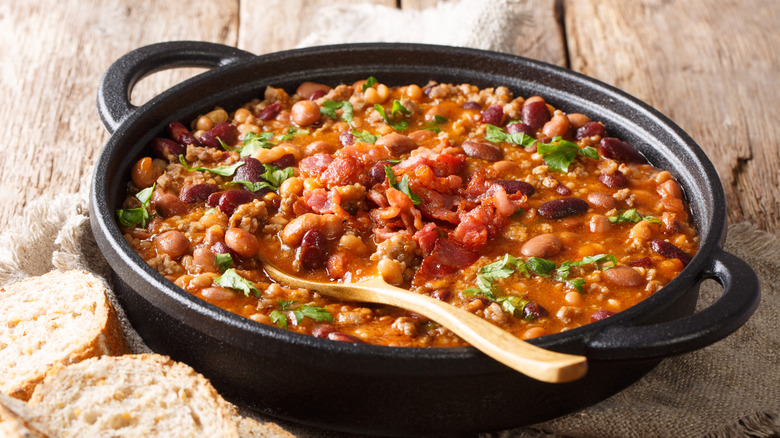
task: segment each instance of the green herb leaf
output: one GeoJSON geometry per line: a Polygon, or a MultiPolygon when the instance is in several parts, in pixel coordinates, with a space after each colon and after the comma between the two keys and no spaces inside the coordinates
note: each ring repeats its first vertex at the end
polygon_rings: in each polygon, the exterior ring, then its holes
{"type": "Polygon", "coordinates": [[[279,310],[272,310],[269,314],[270,320],[276,325],[281,328],[286,329],[288,328],[287,315],[283,312],[279,310]]]}
{"type": "Polygon", "coordinates": [[[366,81],[362,86],[362,92],[364,92],[369,88],[373,87],[378,81],[375,77],[371,76],[369,76],[366,80],[366,81]]]}
{"type": "Polygon", "coordinates": [[[283,312],[289,312],[295,320],[296,325],[301,323],[303,318],[307,317],[316,321],[333,321],[333,316],[323,307],[307,305],[298,306],[294,306],[297,302],[295,301],[277,300],[281,310],[273,310],[269,316],[276,325],[283,328],[287,328],[287,315],[283,312]]]}
{"type": "Polygon", "coordinates": [[[400,182],[397,181],[397,178],[391,166],[389,165],[385,165],[385,173],[388,179],[389,186],[394,188],[398,190],[407,195],[414,205],[417,205],[421,203],[420,197],[412,192],[409,186],[409,174],[404,174],[400,182]]]}
{"type": "Polygon", "coordinates": [[[185,160],[183,155],[179,155],[179,159],[180,163],[184,166],[185,170],[189,172],[195,171],[204,172],[210,172],[222,176],[233,176],[238,168],[242,166],[247,163],[239,161],[231,165],[227,165],[219,166],[215,168],[211,168],[197,167],[190,168],[185,160]]]}
{"type": "Polygon", "coordinates": [[[274,134],[271,132],[263,132],[259,134],[256,134],[252,132],[247,132],[244,137],[244,146],[241,147],[239,153],[241,157],[249,156],[259,149],[269,149],[276,145],[270,141],[274,134]]]}
{"type": "Polygon", "coordinates": [[[379,104],[375,104],[374,109],[381,114],[386,123],[392,127],[395,131],[401,131],[405,130],[408,126],[408,122],[403,120],[397,123],[390,119],[386,113],[384,107],[379,104]]]}
{"type": "Polygon", "coordinates": [[[248,190],[252,192],[256,192],[262,189],[266,188],[270,190],[275,191],[279,188],[275,186],[266,181],[259,181],[253,182],[255,181],[239,180],[233,180],[227,184],[239,184],[243,186],[248,190]]]}
{"type": "Polygon", "coordinates": [[[259,175],[271,184],[271,185],[275,186],[275,190],[286,180],[294,176],[293,168],[289,167],[282,169],[270,164],[264,164],[265,173],[259,175]]]}
{"type": "Polygon", "coordinates": [[[325,115],[335,120],[339,118],[336,112],[337,109],[341,109],[342,111],[341,119],[347,122],[347,123],[351,123],[353,119],[353,107],[349,101],[343,101],[337,102],[329,100],[323,102],[320,108],[321,114],[325,115]]]}
{"type": "Polygon", "coordinates": [[[299,129],[293,126],[289,126],[287,132],[283,135],[279,137],[280,142],[281,141],[287,141],[292,140],[295,136],[299,134],[304,135],[308,135],[309,133],[308,131],[303,129],[299,129]]]}
{"type": "Polygon", "coordinates": [[[537,153],[542,156],[549,169],[565,173],[568,172],[569,167],[579,154],[580,155],[599,160],[598,152],[592,147],[579,148],[576,144],[562,139],[559,137],[555,137],[552,142],[545,144],[540,142],[537,146],[537,153]]]}
{"type": "Polygon", "coordinates": [[[234,268],[229,268],[220,276],[214,279],[214,283],[222,287],[243,291],[247,298],[252,292],[255,296],[259,297],[261,294],[260,290],[255,287],[252,282],[249,281],[240,276],[234,268]]]}
{"type": "Polygon", "coordinates": [[[406,108],[399,100],[394,100],[392,106],[391,113],[394,117],[398,114],[411,115],[411,111],[406,108]]]}
{"type": "Polygon", "coordinates": [[[434,119],[426,123],[426,125],[421,129],[425,130],[429,130],[437,133],[441,132],[439,125],[443,124],[447,122],[446,118],[440,115],[434,115],[434,119]]]}
{"type": "Polygon", "coordinates": [[[629,209],[615,216],[608,217],[608,220],[612,223],[623,223],[628,222],[633,223],[637,223],[643,220],[645,220],[651,223],[658,223],[662,222],[657,218],[652,216],[643,216],[634,209],[629,209]]]}
{"type": "Polygon", "coordinates": [[[526,260],[526,264],[529,270],[530,270],[538,275],[548,277],[550,276],[550,272],[556,269],[556,264],[549,260],[537,257],[531,257],[526,260]]]}
{"type": "Polygon", "coordinates": [[[371,134],[370,132],[366,130],[362,131],[358,131],[353,129],[349,132],[354,136],[356,140],[364,143],[373,144],[379,139],[379,136],[371,134]]]}
{"type": "Polygon", "coordinates": [[[310,318],[316,321],[324,321],[328,322],[333,321],[333,317],[325,308],[317,306],[303,305],[298,310],[303,316],[310,318]]]}
{"type": "Polygon", "coordinates": [[[522,260],[509,254],[505,254],[503,258],[493,263],[483,266],[480,270],[480,275],[487,276],[493,279],[500,279],[507,278],[517,271],[519,266],[525,264],[522,260]]]}
{"type": "Polygon", "coordinates": [[[140,222],[142,228],[146,228],[146,222],[150,217],[148,212],[148,208],[156,183],[151,186],[138,192],[135,196],[141,203],[141,207],[130,209],[118,209],[117,212],[118,219],[121,224],[129,227],[134,226],[140,222]]]}
{"type": "Polygon", "coordinates": [[[523,132],[521,132],[510,134],[505,131],[501,128],[491,124],[487,124],[486,128],[485,139],[494,143],[506,142],[525,147],[530,147],[539,141],[523,132]]]}
{"type": "Polygon", "coordinates": [[[233,150],[233,148],[229,146],[225,143],[223,141],[220,137],[217,137],[217,139],[219,143],[224,150],[229,151],[233,150]]]}
{"type": "Polygon", "coordinates": [[[218,267],[220,273],[224,273],[225,271],[233,266],[233,261],[232,256],[228,253],[221,253],[215,255],[215,261],[214,265],[218,267]]]}
{"type": "Polygon", "coordinates": [[[509,296],[500,298],[497,302],[501,304],[503,311],[517,318],[523,318],[523,313],[525,306],[530,302],[517,296],[509,296]]]}

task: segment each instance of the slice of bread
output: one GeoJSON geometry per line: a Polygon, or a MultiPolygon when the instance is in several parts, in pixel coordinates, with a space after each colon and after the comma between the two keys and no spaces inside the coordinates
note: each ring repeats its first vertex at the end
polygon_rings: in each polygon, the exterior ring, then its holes
{"type": "Polygon", "coordinates": [[[29,278],[0,289],[0,392],[24,400],[29,398],[36,384],[42,380],[49,369],[56,364],[69,364],[100,355],[125,353],[127,349],[118,319],[106,296],[105,286],[99,279],[85,271],[54,271],[41,276],[29,278]]]}
{"type": "Polygon", "coordinates": [[[53,436],[44,431],[44,427],[37,424],[33,424],[32,418],[38,416],[26,402],[1,394],[0,395],[0,437],[7,438],[48,438],[53,436]]]}
{"type": "Polygon", "coordinates": [[[66,366],[56,366],[36,388],[29,404],[43,414],[36,420],[63,437],[190,437],[222,438],[239,437],[236,408],[222,398],[207,379],[186,365],[157,354],[140,354],[119,356],[102,356],[66,366]]]}
{"type": "Polygon", "coordinates": [[[237,419],[240,438],[295,438],[295,435],[294,435],[275,423],[267,422],[259,422],[251,418],[245,417],[241,417],[237,419]]]}

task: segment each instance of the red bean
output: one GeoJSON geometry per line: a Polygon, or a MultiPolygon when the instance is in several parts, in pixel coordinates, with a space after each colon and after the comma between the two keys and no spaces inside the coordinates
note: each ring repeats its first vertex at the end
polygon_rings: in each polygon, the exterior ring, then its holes
{"type": "Polygon", "coordinates": [[[623,173],[617,170],[611,174],[606,174],[604,173],[599,176],[599,181],[603,183],[606,187],[618,189],[627,187],[628,183],[628,179],[623,173]]]}
{"type": "Polygon", "coordinates": [[[381,183],[385,181],[386,175],[385,166],[392,164],[388,161],[383,160],[378,162],[369,170],[369,174],[373,181],[377,183],[381,183]]]}
{"type": "Polygon", "coordinates": [[[592,322],[594,322],[599,321],[615,314],[615,312],[603,309],[600,309],[592,314],[590,318],[592,322]]]}
{"type": "Polygon", "coordinates": [[[489,142],[470,139],[468,139],[463,142],[461,146],[466,154],[470,157],[484,159],[490,161],[498,161],[503,159],[503,152],[499,147],[489,142]]]}
{"type": "Polygon", "coordinates": [[[263,180],[260,175],[266,171],[262,163],[258,160],[252,157],[244,157],[240,160],[245,163],[237,169],[232,180],[237,181],[243,181],[258,182],[263,180]]]}
{"type": "Polygon", "coordinates": [[[524,122],[534,130],[538,130],[547,122],[551,119],[549,111],[545,102],[543,101],[534,101],[524,105],[521,111],[521,117],[524,122]]]}
{"type": "Polygon", "coordinates": [[[214,148],[221,148],[220,140],[228,146],[232,146],[237,142],[239,133],[235,126],[228,122],[222,122],[215,125],[211,130],[207,131],[200,136],[200,140],[203,145],[214,148]]]}
{"type": "Polygon", "coordinates": [[[314,93],[313,91],[309,97],[309,100],[313,100],[312,101],[324,96],[327,94],[327,91],[323,90],[315,90],[314,93]]]}
{"type": "Polygon", "coordinates": [[[572,192],[570,188],[563,184],[559,182],[557,186],[556,185],[554,189],[556,193],[562,196],[568,196],[572,194],[572,192]]]}
{"type": "Polygon", "coordinates": [[[631,164],[644,164],[648,161],[631,145],[616,138],[607,137],[601,140],[599,146],[600,155],[606,158],[615,160],[619,162],[631,164]]]}
{"type": "Polygon", "coordinates": [[[172,122],[168,124],[168,131],[171,138],[177,142],[184,145],[190,145],[201,146],[201,142],[182,124],[179,122],[172,122]]]}
{"type": "Polygon", "coordinates": [[[529,320],[535,320],[543,316],[546,310],[536,302],[529,302],[524,306],[523,311],[523,315],[524,319],[529,320]]]}
{"type": "Polygon", "coordinates": [[[285,168],[293,166],[295,163],[295,158],[293,154],[286,154],[279,158],[269,163],[269,164],[277,167],[281,169],[285,169],[285,168]]]}
{"type": "Polygon", "coordinates": [[[217,184],[203,183],[182,187],[179,197],[181,201],[187,204],[191,204],[200,201],[206,200],[215,192],[219,191],[219,187],[217,184]]]}
{"type": "Polygon", "coordinates": [[[219,209],[228,216],[230,216],[238,206],[250,202],[257,197],[250,191],[239,189],[233,189],[224,192],[219,199],[219,209]]]}
{"type": "Polygon", "coordinates": [[[529,136],[534,137],[534,131],[528,124],[521,122],[517,122],[511,124],[507,126],[507,132],[511,134],[522,132],[529,136]]]}
{"type": "Polygon", "coordinates": [[[312,336],[319,338],[327,338],[329,334],[336,331],[335,327],[329,324],[323,324],[312,327],[312,336]]]}
{"type": "Polygon", "coordinates": [[[434,298],[441,301],[447,301],[451,295],[450,291],[446,289],[439,289],[435,291],[430,295],[434,298]]]}
{"type": "Polygon", "coordinates": [[[481,110],[482,106],[478,103],[476,102],[471,101],[464,103],[462,106],[463,109],[474,110],[481,110]]]}
{"type": "Polygon", "coordinates": [[[282,108],[281,103],[275,103],[268,105],[265,109],[261,111],[257,114],[256,118],[263,121],[268,121],[274,119],[278,115],[282,108]]]}
{"type": "Polygon", "coordinates": [[[327,335],[327,338],[331,340],[336,341],[356,343],[363,343],[360,339],[354,336],[346,334],[339,332],[332,332],[327,335]]]}
{"type": "Polygon", "coordinates": [[[216,254],[222,254],[231,253],[230,247],[224,242],[222,241],[217,241],[219,242],[215,242],[211,247],[211,250],[216,254]]]}
{"type": "Polygon", "coordinates": [[[213,193],[207,198],[206,202],[206,206],[210,208],[214,208],[217,207],[222,196],[225,192],[223,191],[219,191],[214,193],[213,193]]]}
{"type": "Polygon", "coordinates": [[[325,236],[322,232],[317,229],[312,229],[304,233],[298,255],[301,265],[305,269],[310,270],[317,269],[325,265],[327,258],[327,244],[325,236]]]}
{"type": "Polygon", "coordinates": [[[567,197],[546,202],[538,207],[538,213],[543,217],[549,219],[558,219],[574,215],[585,213],[589,207],[587,202],[581,199],[573,197],[567,197]]]}
{"type": "Polygon", "coordinates": [[[655,239],[650,241],[652,250],[660,255],[669,258],[675,258],[679,260],[686,266],[691,261],[692,257],[682,250],[669,242],[659,239],[655,239]]]}
{"type": "Polygon", "coordinates": [[[151,141],[151,148],[155,156],[159,158],[167,159],[169,154],[176,156],[186,154],[186,147],[181,144],[169,139],[157,137],[151,141]]]}
{"type": "Polygon", "coordinates": [[[577,130],[576,135],[576,140],[582,140],[583,138],[587,138],[595,136],[603,137],[605,134],[605,130],[604,125],[598,122],[588,122],[577,130]]]}
{"type": "Polygon", "coordinates": [[[634,267],[652,267],[653,265],[653,260],[648,257],[644,257],[639,259],[629,262],[629,266],[634,267]]]}
{"type": "Polygon", "coordinates": [[[356,140],[354,136],[349,130],[345,130],[340,133],[339,138],[340,143],[344,146],[349,146],[354,144],[356,140]]]}
{"type": "Polygon", "coordinates": [[[510,195],[519,192],[524,195],[530,197],[535,193],[535,189],[533,185],[530,184],[523,181],[515,180],[497,180],[492,183],[497,184],[505,189],[506,193],[510,195]]]}
{"type": "Polygon", "coordinates": [[[498,126],[503,124],[504,114],[503,107],[500,105],[492,105],[481,112],[481,122],[486,124],[490,124],[498,126]]]}

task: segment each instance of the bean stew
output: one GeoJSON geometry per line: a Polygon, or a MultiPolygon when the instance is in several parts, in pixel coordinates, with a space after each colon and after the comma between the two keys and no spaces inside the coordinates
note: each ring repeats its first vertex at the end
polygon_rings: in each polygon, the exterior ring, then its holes
{"type": "Polygon", "coordinates": [[[152,139],[147,155],[135,162],[117,220],[127,242],[154,269],[186,291],[221,308],[265,324],[332,340],[392,346],[438,347],[467,345],[448,330],[417,314],[387,306],[336,301],[312,291],[287,288],[268,279],[256,255],[261,253],[287,272],[313,280],[352,282],[381,274],[385,281],[466,309],[525,339],[561,332],[611,316],[652,295],[681,272],[698,249],[698,239],[681,188],[668,171],[655,169],[635,147],[609,135],[609,127],[580,113],[568,113],[545,102],[543,96],[518,97],[505,87],[488,88],[431,82],[424,85],[389,86],[372,77],[351,84],[302,83],[292,95],[280,88],[268,87],[263,95],[230,112],[218,107],[190,121],[168,123],[166,136],[152,139]]]}

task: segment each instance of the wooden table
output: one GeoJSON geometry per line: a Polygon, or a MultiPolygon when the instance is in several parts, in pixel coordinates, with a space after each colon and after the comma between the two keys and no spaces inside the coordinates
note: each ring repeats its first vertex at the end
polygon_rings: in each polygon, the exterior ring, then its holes
{"type": "MultiPolygon", "coordinates": [[[[514,53],[567,67],[614,85],[658,108],[688,132],[711,157],[724,184],[731,222],[749,221],[780,236],[780,108],[780,4],[773,0],[691,0],[672,2],[661,0],[527,0],[522,35],[516,42],[514,53]]],[[[144,44],[179,39],[202,40],[232,45],[257,54],[291,48],[309,32],[316,8],[346,0],[169,0],[161,3],[125,0],[0,0],[0,84],[3,158],[0,167],[0,229],[37,196],[76,191],[87,183],[87,173],[107,138],[95,110],[96,87],[105,69],[119,56],[144,44]]],[[[155,74],[141,81],[132,95],[137,104],[198,71],[191,68],[155,74]]],[[[436,0],[368,0],[372,3],[405,9],[419,9],[436,5],[436,0]]]]}

